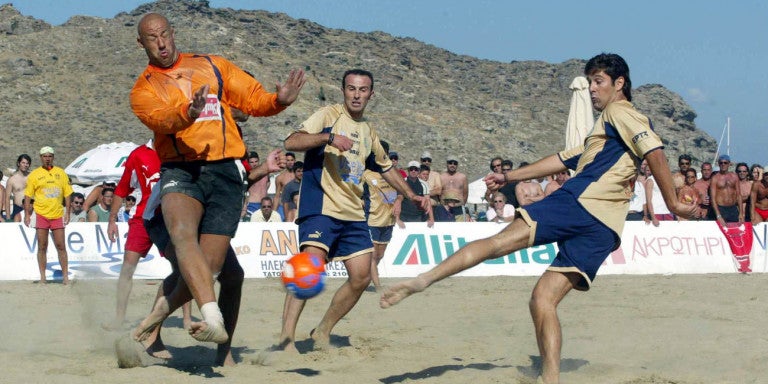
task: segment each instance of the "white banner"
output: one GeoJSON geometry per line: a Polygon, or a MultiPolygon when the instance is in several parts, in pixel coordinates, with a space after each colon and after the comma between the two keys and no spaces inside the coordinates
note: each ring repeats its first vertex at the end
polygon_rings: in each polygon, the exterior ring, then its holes
{"type": "MultiPolygon", "coordinates": [[[[624,230],[621,247],[610,255],[600,270],[600,274],[672,274],[695,273],[736,273],[736,268],[728,244],[714,222],[662,222],[659,227],[648,226],[641,222],[628,222],[624,230]]],[[[495,234],[503,228],[504,224],[488,223],[436,223],[432,229],[421,223],[407,223],[407,229],[395,228],[392,240],[379,267],[381,277],[412,277],[431,268],[469,242],[495,234]]],[[[298,251],[298,237],[295,224],[290,223],[241,223],[232,244],[247,278],[279,277],[283,262],[298,251]]],[[[127,225],[119,222],[120,238],[115,244],[108,240],[106,223],[73,223],[66,227],[66,247],[69,258],[69,269],[72,278],[117,278],[122,261],[127,225]]],[[[39,278],[36,259],[37,245],[35,230],[18,223],[0,223],[0,238],[3,244],[0,254],[0,280],[35,280],[39,278]]],[[[496,275],[525,276],[540,275],[558,254],[555,243],[526,249],[488,261],[462,273],[463,276],[489,276],[496,275]]],[[[147,257],[141,260],[135,274],[136,279],[161,279],[170,273],[170,266],[153,247],[147,257]]],[[[751,256],[753,272],[766,272],[768,225],[761,224],[754,227],[754,239],[751,256]]],[[[48,278],[59,279],[61,273],[53,240],[49,239],[46,270],[48,278]]],[[[329,277],[347,277],[342,263],[330,263],[327,268],[329,277]]]]}

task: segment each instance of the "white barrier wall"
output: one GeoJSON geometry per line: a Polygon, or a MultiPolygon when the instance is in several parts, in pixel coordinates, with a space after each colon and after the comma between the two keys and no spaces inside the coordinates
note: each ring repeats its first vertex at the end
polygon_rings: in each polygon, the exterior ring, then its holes
{"type": "MultiPolygon", "coordinates": [[[[736,273],[736,267],[725,239],[714,222],[662,222],[659,227],[648,226],[641,222],[628,222],[624,230],[621,248],[611,254],[600,270],[600,274],[672,274],[695,273],[736,273]]],[[[379,268],[381,277],[410,277],[427,270],[446,258],[468,242],[494,234],[503,228],[504,224],[486,223],[436,223],[432,229],[421,223],[408,223],[405,230],[396,229],[379,268]]],[[[241,223],[232,244],[248,278],[279,276],[283,262],[298,250],[296,225],[289,223],[241,223]]],[[[72,278],[115,278],[119,275],[127,225],[119,222],[120,239],[113,244],[108,240],[106,223],[73,223],[66,227],[66,245],[69,256],[69,270],[72,278]]],[[[39,278],[36,260],[37,245],[35,230],[16,223],[0,223],[0,280],[35,280],[39,278]]],[[[541,274],[557,254],[557,246],[552,244],[530,248],[486,262],[462,273],[463,276],[487,276],[496,275],[525,276],[541,274]]],[[[134,277],[140,279],[161,279],[171,272],[169,264],[153,247],[148,256],[140,262],[134,277]]],[[[768,225],[762,224],[754,227],[754,241],[751,255],[753,272],[766,272],[768,225]]],[[[52,238],[49,242],[47,271],[48,278],[59,279],[61,274],[52,238]]],[[[346,277],[346,272],[341,263],[330,263],[327,268],[329,277],[346,277]]]]}

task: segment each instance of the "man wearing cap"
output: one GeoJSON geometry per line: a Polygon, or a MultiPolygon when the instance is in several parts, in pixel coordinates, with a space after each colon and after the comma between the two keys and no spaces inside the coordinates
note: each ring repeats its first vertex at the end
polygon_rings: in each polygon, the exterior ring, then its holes
{"type": "Polygon", "coordinates": [[[468,197],[468,180],[466,175],[457,171],[458,167],[458,158],[452,155],[447,157],[447,170],[441,174],[442,195],[451,190],[456,191],[461,198],[460,205],[453,208],[453,214],[458,215],[463,215],[463,206],[466,202],[468,197]]]}
{"type": "Polygon", "coordinates": [[[54,151],[52,147],[46,146],[40,149],[40,155],[42,166],[32,171],[27,178],[27,183],[24,193],[24,205],[25,213],[24,224],[29,228],[34,207],[37,242],[37,257],[41,284],[46,282],[46,271],[48,240],[49,229],[52,233],[62,273],[62,284],[68,284],[68,257],[65,245],[65,234],[64,227],[69,221],[70,196],[73,192],[68,177],[62,168],[53,165],[54,151]]]}
{"type": "MultiPolygon", "coordinates": [[[[437,172],[429,172],[429,176],[427,180],[427,183],[429,187],[429,193],[431,201],[431,206],[436,206],[440,204],[440,197],[442,193],[442,184],[440,174],[437,172]]],[[[432,165],[432,156],[430,152],[424,151],[420,158],[421,164],[427,166],[431,169],[432,165]]]]}
{"type": "Polygon", "coordinates": [[[729,155],[723,154],[718,157],[719,170],[712,178],[710,184],[710,197],[712,204],[712,208],[711,212],[715,215],[715,220],[719,222],[721,226],[729,222],[744,222],[744,213],[742,207],[742,200],[741,195],[738,190],[738,178],[735,173],[729,172],[730,160],[729,155]]]}
{"type": "Polygon", "coordinates": [[[397,170],[404,179],[408,176],[407,175],[406,171],[405,171],[399,167],[399,157],[398,153],[394,151],[389,151],[388,155],[392,163],[395,170],[397,170]]]}
{"type": "MultiPolygon", "coordinates": [[[[403,198],[401,193],[395,204],[394,212],[397,225],[401,228],[405,228],[404,222],[428,222],[430,228],[434,222],[433,214],[431,209],[425,210],[415,204],[411,201],[403,198]]],[[[408,175],[405,181],[415,195],[422,196],[429,196],[429,191],[428,185],[418,177],[421,165],[418,161],[410,161],[408,164],[408,175]]]]}

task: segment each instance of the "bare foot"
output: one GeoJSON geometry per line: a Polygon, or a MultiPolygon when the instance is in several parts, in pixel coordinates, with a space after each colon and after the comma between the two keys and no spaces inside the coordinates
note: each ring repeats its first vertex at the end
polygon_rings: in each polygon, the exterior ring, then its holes
{"type": "Polygon", "coordinates": [[[236,364],[232,356],[231,351],[226,354],[226,356],[222,359],[217,355],[216,361],[216,365],[219,366],[235,366],[236,364]]]}
{"type": "Polygon", "coordinates": [[[394,285],[386,289],[382,294],[380,301],[380,307],[384,309],[388,308],[398,303],[412,294],[420,292],[427,288],[429,284],[428,284],[421,278],[417,276],[416,278],[410,279],[394,285]]]}
{"type": "Polygon", "coordinates": [[[158,298],[152,311],[146,318],[142,320],[132,334],[135,341],[143,341],[150,337],[155,328],[161,324],[169,314],[169,306],[166,297],[162,296],[158,298]]]}
{"type": "Polygon", "coordinates": [[[319,351],[320,350],[325,350],[331,348],[332,346],[330,342],[330,334],[321,334],[320,332],[316,332],[316,329],[313,329],[310,333],[310,337],[314,340],[313,350],[319,351]]]}
{"type": "Polygon", "coordinates": [[[203,342],[213,342],[219,344],[224,343],[230,339],[224,327],[223,323],[215,322],[209,323],[205,321],[201,321],[199,322],[192,322],[188,331],[191,336],[197,340],[203,342]]]}
{"type": "Polygon", "coordinates": [[[154,342],[148,345],[147,342],[141,342],[144,347],[146,352],[151,356],[157,358],[165,360],[170,360],[173,356],[167,349],[162,341],[158,337],[154,342]]]}
{"type": "Polygon", "coordinates": [[[279,343],[268,348],[269,351],[281,351],[298,354],[299,352],[295,345],[294,339],[285,338],[279,343]]]}

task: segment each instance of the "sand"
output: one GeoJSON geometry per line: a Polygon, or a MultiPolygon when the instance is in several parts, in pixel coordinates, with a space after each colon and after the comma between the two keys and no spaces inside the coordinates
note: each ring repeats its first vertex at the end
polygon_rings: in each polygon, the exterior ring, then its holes
{"type": "MultiPolygon", "coordinates": [[[[0,304],[4,308],[0,365],[3,383],[190,383],[205,382],[254,383],[533,383],[539,358],[526,303],[536,278],[504,277],[476,278],[449,278],[387,310],[378,309],[378,293],[366,292],[357,307],[336,327],[332,341],[341,347],[322,351],[310,351],[309,331],[317,324],[332,295],[327,292],[309,302],[298,327],[300,355],[267,351],[278,336],[283,292],[278,279],[250,279],[245,281],[240,320],[234,340],[235,367],[213,367],[214,345],[195,342],[181,327],[180,312],[171,317],[163,330],[164,339],[175,358],[167,363],[141,368],[119,369],[114,350],[114,341],[128,332],[105,332],[98,324],[110,319],[114,310],[115,280],[80,280],[69,286],[57,284],[40,285],[29,282],[0,282],[0,304]]],[[[760,383],[768,376],[768,338],[765,334],[768,275],[715,275],[637,276],[599,276],[590,292],[569,294],[559,309],[564,333],[562,383],[760,383]]],[[[134,325],[148,311],[158,282],[142,280],[135,283],[128,314],[129,322],[134,325]]],[[[332,292],[343,281],[332,278],[328,285],[332,292]]]]}

